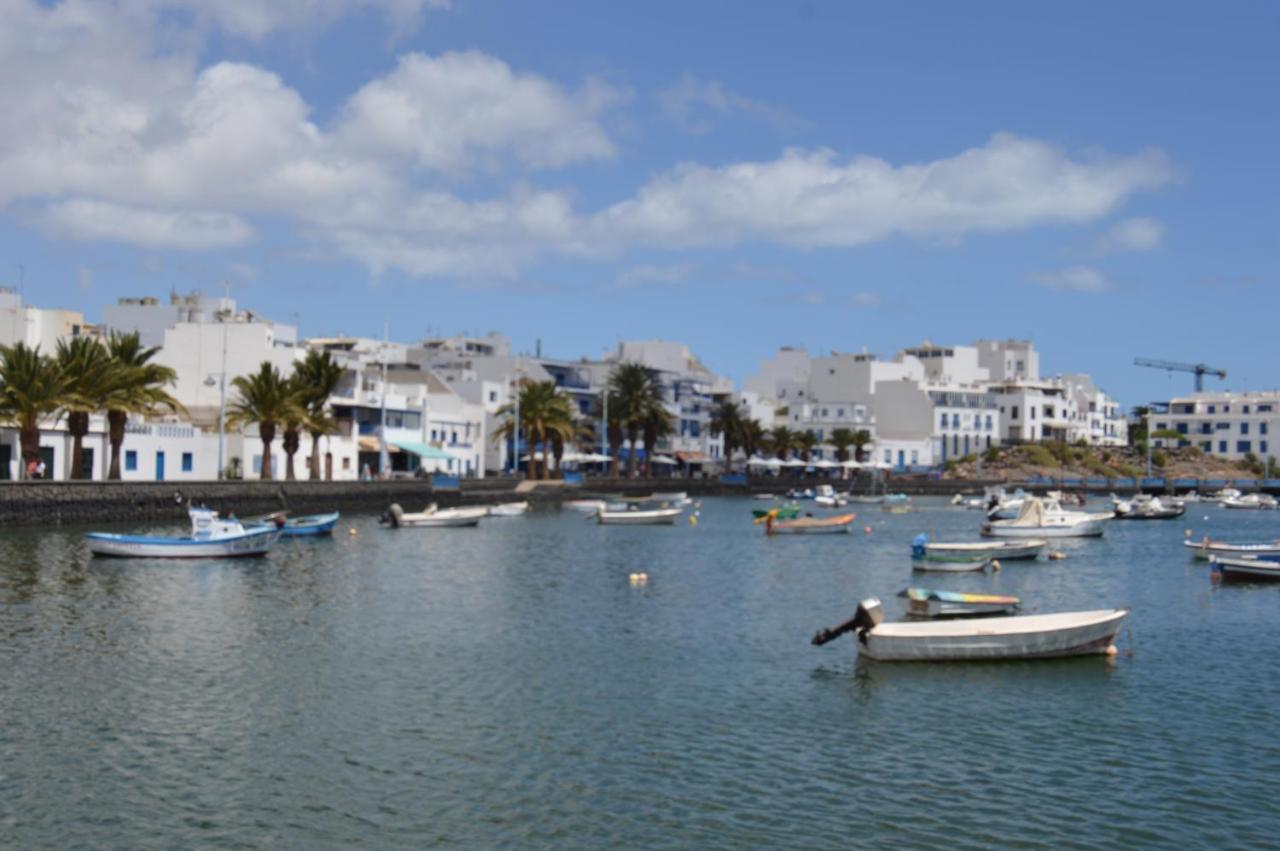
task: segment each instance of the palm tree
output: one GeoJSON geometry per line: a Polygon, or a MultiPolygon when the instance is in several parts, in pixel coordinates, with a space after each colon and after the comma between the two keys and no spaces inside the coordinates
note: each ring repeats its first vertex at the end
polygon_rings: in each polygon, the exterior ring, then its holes
{"type": "MultiPolygon", "coordinates": [[[[525,432],[530,451],[529,478],[548,479],[550,470],[549,459],[553,452],[552,440],[572,441],[575,433],[572,411],[568,398],[558,392],[554,381],[524,383],[519,392],[520,427],[525,432]],[[543,444],[541,472],[539,477],[535,447],[540,440],[543,444]]],[[[495,431],[495,439],[503,440],[514,435],[516,425],[514,417],[515,407],[513,402],[498,408],[497,415],[507,418],[495,431]]]]}
{"type": "Polygon", "coordinates": [[[282,376],[278,369],[268,361],[263,361],[257,373],[235,377],[231,383],[238,395],[229,408],[227,423],[228,427],[237,428],[249,423],[257,423],[263,448],[260,478],[264,480],[272,480],[271,447],[278,424],[295,415],[297,403],[291,392],[290,382],[282,376]]]}
{"type": "Polygon", "coordinates": [[[730,472],[732,468],[732,458],[734,450],[742,446],[746,424],[742,409],[738,403],[723,399],[712,412],[709,425],[712,435],[723,435],[725,464],[725,472],[730,472]]]}
{"type": "Polygon", "coordinates": [[[853,433],[854,460],[860,462],[864,460],[866,456],[865,447],[873,443],[873,438],[869,431],[863,429],[859,429],[853,433]]]}
{"type": "Polygon", "coordinates": [[[295,373],[285,380],[285,390],[289,399],[289,404],[281,421],[284,427],[281,445],[286,457],[285,468],[285,478],[290,481],[295,480],[294,456],[300,447],[302,432],[307,425],[308,415],[304,395],[305,388],[300,384],[295,373]]]}
{"type": "Polygon", "coordinates": [[[749,459],[759,452],[764,453],[768,451],[766,447],[769,435],[760,422],[754,419],[748,419],[743,422],[741,437],[742,447],[749,459]]]}
{"type": "Polygon", "coordinates": [[[65,409],[67,413],[67,429],[73,440],[68,479],[83,479],[83,439],[89,432],[91,415],[103,407],[112,373],[110,359],[106,348],[98,339],[84,336],[58,340],[56,358],[58,367],[67,379],[65,409]]]}
{"type": "Polygon", "coordinates": [[[819,442],[816,434],[811,430],[806,430],[795,434],[795,447],[803,461],[809,461],[812,452],[819,442]]]}
{"type": "Polygon", "coordinates": [[[620,452],[624,438],[624,427],[616,396],[610,392],[608,399],[610,406],[607,427],[607,439],[609,447],[610,463],[610,476],[616,478],[619,472],[620,452]]]}
{"type": "Polygon", "coordinates": [[[159,352],[159,347],[143,348],[139,333],[113,334],[108,338],[106,346],[110,361],[105,385],[106,393],[101,402],[107,413],[109,443],[111,448],[111,458],[108,479],[121,479],[120,452],[129,416],[135,414],[144,416],[153,414],[162,408],[175,412],[184,412],[184,407],[164,388],[176,382],[177,374],[172,368],[153,363],[151,359],[159,352]]]}
{"type": "Polygon", "coordinates": [[[849,460],[849,448],[855,444],[855,435],[852,430],[845,428],[837,428],[832,431],[828,438],[828,443],[834,447],[836,460],[843,463],[849,460]]]}
{"type": "Polygon", "coordinates": [[[53,359],[41,354],[38,347],[29,347],[23,342],[12,345],[0,345],[0,418],[18,425],[22,461],[20,475],[25,478],[26,465],[39,458],[40,420],[51,417],[56,419],[65,402],[68,383],[67,376],[53,359]]]}
{"type": "Polygon", "coordinates": [[[312,443],[309,465],[309,479],[316,480],[321,479],[320,438],[335,431],[336,426],[328,411],[328,401],[336,391],[345,373],[344,367],[335,361],[329,352],[310,350],[305,358],[296,365],[293,377],[299,388],[302,404],[307,414],[306,429],[311,433],[312,443]]]}
{"type": "Polygon", "coordinates": [[[649,369],[641,364],[632,362],[621,362],[614,369],[609,380],[611,412],[616,399],[618,415],[630,446],[627,476],[635,477],[637,460],[636,445],[641,432],[656,403],[661,403],[661,394],[649,369]]]}
{"type": "Polygon", "coordinates": [[[671,435],[674,430],[672,416],[656,395],[652,400],[643,419],[642,429],[645,454],[644,476],[652,476],[652,459],[655,453],[659,441],[671,435]]]}
{"type": "Polygon", "coordinates": [[[796,436],[788,427],[782,425],[774,427],[770,432],[771,448],[780,460],[786,460],[789,452],[794,448],[796,436]]]}

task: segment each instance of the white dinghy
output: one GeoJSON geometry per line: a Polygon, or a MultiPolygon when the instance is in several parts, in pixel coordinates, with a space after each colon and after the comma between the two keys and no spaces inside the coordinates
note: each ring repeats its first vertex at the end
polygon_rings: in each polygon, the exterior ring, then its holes
{"type": "Polygon", "coordinates": [[[1234,544],[1222,541],[1216,541],[1205,537],[1200,542],[1188,540],[1183,542],[1185,547],[1191,550],[1197,559],[1207,560],[1214,556],[1234,558],[1267,558],[1280,557],[1280,540],[1268,543],[1252,543],[1234,544]]]}
{"type": "Polygon", "coordinates": [[[509,517],[520,516],[524,514],[529,510],[530,504],[526,501],[495,504],[488,507],[488,516],[497,517],[509,517]]]}
{"type": "Polygon", "coordinates": [[[648,509],[634,506],[630,506],[619,510],[603,509],[596,513],[597,522],[602,525],[672,525],[683,512],[683,507],[665,507],[648,509]]]}
{"type": "Polygon", "coordinates": [[[1112,653],[1112,642],[1129,610],[1125,608],[1035,615],[982,618],[978,619],[884,623],[882,606],[877,598],[869,598],[861,603],[853,619],[831,629],[818,631],[812,644],[822,645],[847,632],[855,632],[861,656],[878,661],[972,661],[1041,659],[1112,653]]]}
{"type": "Polygon", "coordinates": [[[472,527],[478,525],[479,521],[488,514],[488,508],[478,507],[440,509],[434,502],[420,513],[406,513],[398,503],[391,505],[386,518],[393,528],[422,527],[472,527]]]}
{"type": "Polygon", "coordinates": [[[279,525],[245,527],[237,518],[221,518],[217,512],[206,508],[190,508],[188,512],[192,525],[191,535],[183,537],[171,537],[93,532],[86,534],[86,542],[90,551],[96,556],[151,558],[207,558],[264,556],[283,533],[279,525]]]}
{"type": "Polygon", "coordinates": [[[1057,499],[1026,497],[1017,517],[1012,520],[995,520],[982,524],[981,535],[988,537],[1050,538],[1067,537],[1097,537],[1102,535],[1106,522],[1114,518],[1112,513],[1089,513],[1063,509],[1057,499]]]}

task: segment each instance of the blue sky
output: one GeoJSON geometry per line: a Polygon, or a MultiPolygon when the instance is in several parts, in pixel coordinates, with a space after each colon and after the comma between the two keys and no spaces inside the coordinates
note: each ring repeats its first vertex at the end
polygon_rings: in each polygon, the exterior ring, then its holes
{"type": "Polygon", "coordinates": [[[1087,371],[1127,405],[1189,389],[1191,378],[1134,368],[1134,355],[1207,362],[1227,369],[1232,390],[1280,387],[1268,332],[1279,307],[1280,165],[1275,87],[1280,80],[1280,7],[1275,4],[733,3],[486,2],[482,0],[224,0],[101,0],[51,3],[0,0],[0,240],[0,283],[24,283],[28,302],[83,308],[91,319],[118,296],[230,287],[242,304],[301,325],[304,334],[379,333],[387,320],[395,337],[494,329],[557,356],[597,355],[620,337],[685,340],[714,369],[740,379],[780,345],[891,353],[926,338],[959,343],[983,336],[1033,337],[1046,371],[1087,371]]]}

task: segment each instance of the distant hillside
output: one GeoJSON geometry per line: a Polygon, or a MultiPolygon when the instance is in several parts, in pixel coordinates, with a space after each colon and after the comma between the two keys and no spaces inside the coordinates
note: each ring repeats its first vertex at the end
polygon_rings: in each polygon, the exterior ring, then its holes
{"type": "MultiPolygon", "coordinates": [[[[1059,442],[989,449],[983,454],[980,473],[977,456],[971,455],[948,463],[943,477],[949,479],[991,479],[1017,481],[1036,475],[1075,478],[1098,477],[1115,478],[1144,476],[1147,472],[1145,451],[1133,448],[1112,448],[1072,446],[1059,442]]],[[[1232,462],[1205,455],[1196,447],[1177,449],[1154,449],[1152,455],[1152,474],[1172,478],[1223,479],[1251,477],[1262,478],[1265,466],[1257,459],[1232,462]]],[[[1280,470],[1273,458],[1271,474],[1280,477],[1280,470]]]]}

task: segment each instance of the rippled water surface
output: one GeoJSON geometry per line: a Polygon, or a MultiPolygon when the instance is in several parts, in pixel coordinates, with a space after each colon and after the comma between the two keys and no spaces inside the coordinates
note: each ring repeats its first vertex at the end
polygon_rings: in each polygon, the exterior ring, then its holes
{"type": "Polygon", "coordinates": [[[1177,522],[1112,522],[1103,540],[1063,542],[1065,561],[1007,564],[997,575],[915,576],[914,585],[1020,595],[1032,612],[1132,605],[1117,657],[1002,664],[898,665],[857,662],[852,639],[811,648],[812,632],[848,618],[860,597],[877,593],[896,617],[896,592],[911,582],[907,547],[918,530],[954,540],[974,537],[979,515],[925,500],[914,515],[892,516],[857,506],[871,535],[765,539],[749,520],[750,500],[706,500],[697,527],[600,527],[571,512],[486,521],[476,530],[385,530],[371,516],[348,518],[332,541],[286,541],[264,561],[184,563],[90,560],[78,530],[4,530],[0,544],[0,843],[7,847],[195,847],[661,846],[1258,847],[1280,840],[1280,586],[1212,586],[1207,568],[1183,554],[1183,529],[1248,540],[1280,536],[1280,515],[1193,507],[1177,522]],[[627,577],[638,570],[650,578],[638,588],[627,577]]]}

